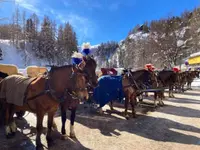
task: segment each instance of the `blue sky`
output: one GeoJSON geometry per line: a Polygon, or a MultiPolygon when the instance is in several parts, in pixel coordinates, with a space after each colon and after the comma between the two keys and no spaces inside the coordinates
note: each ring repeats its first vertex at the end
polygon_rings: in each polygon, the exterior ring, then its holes
{"type": "Polygon", "coordinates": [[[141,24],[145,21],[149,21],[157,19],[166,17],[170,15],[179,15],[185,10],[191,10],[196,7],[200,5],[200,0],[18,0],[8,2],[0,2],[0,18],[8,17],[9,19],[17,4],[21,10],[26,10],[28,15],[33,12],[37,13],[41,18],[45,15],[49,16],[53,19],[59,24],[64,23],[68,21],[72,24],[77,34],[79,45],[83,42],[89,42],[93,45],[110,40],[119,41],[125,38],[130,30],[137,24],[141,24]]]}

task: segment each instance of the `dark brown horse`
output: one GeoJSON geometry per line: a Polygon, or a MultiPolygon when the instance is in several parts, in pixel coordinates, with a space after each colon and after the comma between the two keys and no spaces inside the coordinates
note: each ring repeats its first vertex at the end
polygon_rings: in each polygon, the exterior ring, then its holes
{"type": "Polygon", "coordinates": [[[162,83],[163,87],[168,87],[169,89],[169,97],[174,97],[173,93],[173,89],[175,85],[177,82],[178,73],[173,72],[175,71],[168,70],[164,70],[159,72],[158,73],[157,77],[160,82],[162,83]]]}
{"type": "MultiPolygon", "coordinates": [[[[85,74],[74,66],[68,65],[70,66],[56,67],[52,67],[47,77],[43,76],[38,77],[33,81],[30,84],[27,89],[27,93],[25,97],[26,103],[22,106],[18,106],[6,102],[7,95],[3,100],[5,111],[5,121],[6,133],[7,137],[11,137],[16,131],[16,125],[13,119],[13,115],[16,111],[23,110],[32,112],[36,113],[37,119],[37,124],[36,149],[42,149],[42,145],[40,137],[42,132],[42,125],[44,116],[47,112],[48,116],[48,130],[46,138],[47,140],[48,146],[51,146],[53,141],[52,140],[51,135],[53,119],[54,115],[57,110],[61,100],[65,100],[65,96],[69,94],[74,95],[80,99],[88,99],[88,91],[87,93],[85,74]]],[[[0,91],[4,91],[2,84],[7,81],[7,77],[0,83],[0,91]]],[[[12,77],[8,78],[12,80],[12,77]]]]}
{"type": "Polygon", "coordinates": [[[192,90],[191,85],[191,84],[195,78],[199,78],[199,71],[195,70],[196,71],[188,71],[187,82],[187,88],[188,90],[192,90]]]}
{"type": "MultiPolygon", "coordinates": [[[[68,110],[68,108],[71,112],[70,121],[70,137],[73,138],[75,137],[74,124],[76,114],[76,110],[78,105],[80,101],[81,100],[74,95],[73,96],[69,94],[66,96],[66,100],[62,103],[60,104],[61,114],[61,118],[62,124],[61,133],[64,135],[66,135],[65,125],[66,121],[66,110],[68,110]]],[[[94,87],[96,87],[98,83],[97,77],[95,72],[97,65],[95,60],[90,56],[87,56],[82,59],[84,60],[79,66],[86,75],[86,80],[88,87],[88,91],[92,92],[94,87]]],[[[55,122],[54,123],[54,128],[58,129],[57,128],[55,122]]]]}
{"type": "Polygon", "coordinates": [[[175,91],[180,92],[184,92],[185,91],[184,86],[187,82],[188,74],[189,76],[188,71],[183,71],[185,72],[180,72],[177,77],[177,83],[176,84],[175,91]]]}
{"type": "Polygon", "coordinates": [[[154,95],[154,105],[157,106],[156,99],[157,101],[157,97],[161,98],[159,99],[159,103],[160,105],[164,105],[163,100],[162,102],[163,96],[163,95],[162,91],[159,91],[159,88],[162,87],[161,83],[159,81],[155,72],[150,70],[143,69],[141,70],[131,71],[132,80],[136,83],[137,91],[139,97],[143,92],[142,93],[139,91],[144,90],[148,90],[150,91],[152,89],[157,89],[157,91],[153,91],[154,95]]]}

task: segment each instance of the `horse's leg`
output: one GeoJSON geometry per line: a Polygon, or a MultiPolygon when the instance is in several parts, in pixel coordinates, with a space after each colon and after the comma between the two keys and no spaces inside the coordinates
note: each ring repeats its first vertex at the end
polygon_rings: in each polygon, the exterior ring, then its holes
{"type": "Polygon", "coordinates": [[[9,123],[10,119],[9,121],[10,116],[9,111],[10,113],[10,104],[6,104],[5,107],[5,130],[6,138],[11,138],[12,137],[11,130],[9,125],[10,121],[9,123]]]}
{"type": "Polygon", "coordinates": [[[187,82],[187,90],[189,90],[189,82],[187,82]]]}
{"type": "Polygon", "coordinates": [[[111,110],[113,111],[114,110],[113,105],[113,101],[111,99],[110,104],[111,105],[109,105],[111,110]]]}
{"type": "Polygon", "coordinates": [[[135,118],[136,118],[135,106],[136,102],[137,101],[136,96],[132,96],[131,99],[130,103],[132,108],[132,117],[135,118]]]}
{"type": "Polygon", "coordinates": [[[158,101],[159,99],[159,104],[160,106],[164,106],[164,103],[162,99],[163,99],[163,92],[161,91],[159,92],[158,93],[159,97],[158,101]]]}
{"type": "Polygon", "coordinates": [[[62,135],[66,135],[65,125],[67,117],[66,119],[66,110],[61,104],[61,114],[62,126],[61,131],[62,135]]]}
{"type": "Polygon", "coordinates": [[[103,115],[104,113],[102,108],[103,107],[99,108],[99,111],[100,115],[103,115]]]}
{"type": "Polygon", "coordinates": [[[148,97],[148,92],[145,92],[145,97],[148,97]]]}
{"type": "Polygon", "coordinates": [[[55,112],[49,112],[48,115],[48,129],[46,138],[48,146],[48,147],[52,146],[53,142],[51,135],[52,130],[53,120],[55,112]]]}
{"type": "Polygon", "coordinates": [[[129,116],[127,112],[128,108],[129,98],[127,96],[125,99],[125,118],[128,119],[129,119],[129,116]]]}
{"type": "Polygon", "coordinates": [[[74,129],[74,125],[76,113],[76,108],[71,110],[70,123],[70,137],[72,138],[76,138],[74,129]]]}
{"type": "Polygon", "coordinates": [[[171,86],[169,86],[169,98],[171,98],[171,86]]]}
{"type": "Polygon", "coordinates": [[[36,150],[43,149],[43,146],[41,142],[41,136],[43,128],[43,125],[42,125],[45,112],[44,114],[42,111],[38,111],[37,114],[37,123],[36,127],[37,131],[36,140],[36,150]]]}
{"type": "Polygon", "coordinates": [[[189,85],[190,90],[192,90],[191,85],[192,82],[190,82],[189,85]]]}
{"type": "Polygon", "coordinates": [[[154,92],[154,107],[157,107],[157,103],[156,102],[158,94],[157,92],[154,92]]]}
{"type": "Polygon", "coordinates": [[[54,119],[53,120],[52,127],[54,130],[58,130],[57,126],[54,119]]]}
{"type": "Polygon", "coordinates": [[[13,136],[14,136],[17,130],[17,127],[13,117],[15,112],[15,106],[14,105],[10,105],[9,119],[11,132],[13,136]]]}
{"type": "Polygon", "coordinates": [[[174,86],[172,86],[171,89],[171,98],[175,97],[173,96],[174,86]]]}

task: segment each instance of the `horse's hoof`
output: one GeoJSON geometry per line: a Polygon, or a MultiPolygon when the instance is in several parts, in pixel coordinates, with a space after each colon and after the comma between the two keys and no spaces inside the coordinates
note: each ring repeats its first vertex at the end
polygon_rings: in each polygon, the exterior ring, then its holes
{"type": "Polygon", "coordinates": [[[110,108],[111,111],[115,111],[115,109],[114,108],[110,108]]]}
{"type": "Polygon", "coordinates": [[[16,132],[12,132],[11,135],[14,136],[16,135],[16,132]]]}
{"type": "Polygon", "coordinates": [[[68,136],[66,135],[62,135],[61,138],[61,140],[67,140],[68,138],[68,136]]]}
{"type": "Polygon", "coordinates": [[[6,138],[9,139],[13,138],[13,137],[12,133],[8,134],[7,133],[6,138]]]}
{"type": "Polygon", "coordinates": [[[62,129],[61,133],[63,134],[61,135],[66,135],[66,130],[64,129],[62,129]]]}
{"type": "Polygon", "coordinates": [[[36,148],[36,150],[44,150],[43,146],[41,145],[37,145],[36,148]]]}
{"type": "Polygon", "coordinates": [[[159,105],[154,105],[155,110],[158,106],[159,105]]]}
{"type": "Polygon", "coordinates": [[[52,127],[54,130],[58,130],[57,126],[54,122],[52,126],[52,127]]]}
{"type": "Polygon", "coordinates": [[[76,139],[76,138],[75,134],[70,133],[70,138],[75,139],[76,139]]]}
{"type": "Polygon", "coordinates": [[[47,140],[48,146],[49,147],[53,147],[51,146],[55,145],[55,142],[51,139],[49,139],[47,140]]]}
{"type": "Polygon", "coordinates": [[[99,114],[102,115],[105,113],[102,111],[100,111],[99,114]]]}
{"type": "Polygon", "coordinates": [[[129,115],[125,115],[125,117],[128,121],[129,119],[129,115]]]}
{"type": "Polygon", "coordinates": [[[134,113],[132,117],[134,118],[137,118],[137,115],[135,114],[134,113]]]}

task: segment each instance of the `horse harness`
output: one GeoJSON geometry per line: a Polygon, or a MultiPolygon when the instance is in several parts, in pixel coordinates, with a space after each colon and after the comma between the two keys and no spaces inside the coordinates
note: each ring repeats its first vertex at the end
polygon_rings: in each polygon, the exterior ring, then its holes
{"type": "MultiPolygon", "coordinates": [[[[56,92],[50,85],[50,80],[51,80],[48,76],[47,74],[45,77],[46,81],[45,82],[45,87],[44,91],[43,91],[36,95],[29,98],[27,98],[28,92],[28,90],[26,91],[24,100],[27,104],[30,110],[33,110],[30,108],[30,104],[29,106],[28,102],[37,98],[44,95],[48,95],[53,98],[56,102],[61,103],[65,101],[66,94],[70,95],[72,98],[73,99],[77,99],[81,100],[80,99],[76,93],[75,91],[82,91],[88,89],[86,88],[73,88],[73,90],[68,88],[69,89],[65,89],[65,90],[62,94],[61,96],[57,96],[56,93],[56,92]]],[[[70,78],[73,79],[73,78],[75,74],[73,72],[70,78]]]]}

